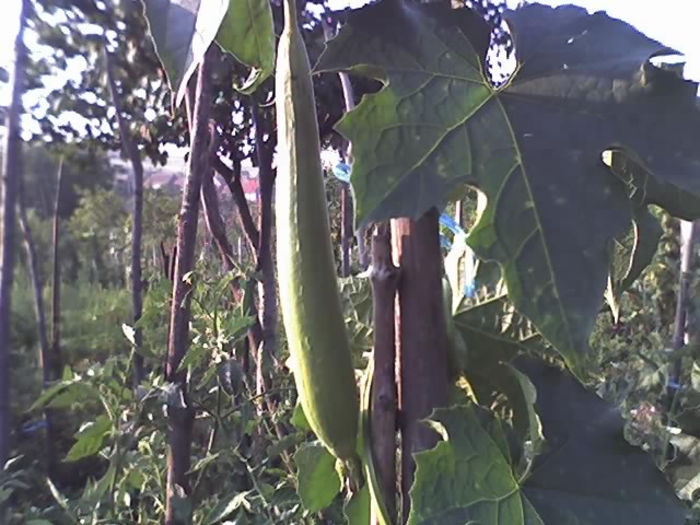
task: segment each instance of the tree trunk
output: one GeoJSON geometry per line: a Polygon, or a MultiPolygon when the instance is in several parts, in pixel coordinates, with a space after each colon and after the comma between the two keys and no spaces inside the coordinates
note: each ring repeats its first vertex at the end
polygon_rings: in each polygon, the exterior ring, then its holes
{"type": "Polygon", "coordinates": [[[230,191],[233,200],[236,206],[241,227],[253,252],[257,252],[259,240],[259,233],[254,221],[240,180],[241,172],[241,167],[240,162],[234,161],[233,169],[230,168],[221,161],[217,155],[212,155],[211,159],[215,170],[219,173],[226,183],[230,191]]]}
{"type": "Polygon", "coordinates": [[[61,357],[60,338],[61,316],[61,266],[59,246],[60,240],[60,203],[63,180],[62,176],[64,159],[61,156],[57,171],[56,186],[56,190],[53,215],[52,244],[53,255],[52,258],[52,343],[50,364],[51,376],[52,380],[58,379],[61,375],[61,357]]]}
{"type": "Polygon", "coordinates": [[[2,221],[0,232],[0,365],[0,466],[4,465],[10,455],[10,333],[11,288],[13,280],[15,220],[15,203],[17,188],[21,175],[21,152],[22,145],[20,133],[20,119],[22,111],[22,95],[24,88],[26,55],[23,40],[24,29],[28,10],[28,0],[22,0],[19,29],[15,42],[15,65],[13,74],[12,95],[7,117],[7,130],[2,179],[2,186],[0,190],[2,221]]]}
{"type": "MultiPolygon", "coordinates": [[[[218,199],[213,180],[213,170],[209,169],[205,175],[201,185],[202,200],[207,227],[217,246],[222,262],[223,267],[227,272],[235,269],[233,262],[234,256],[233,249],[227,238],[225,225],[220,213],[218,199]]],[[[249,368],[249,354],[250,348],[257,349],[262,340],[262,329],[256,311],[250,313],[254,318],[254,324],[248,329],[248,350],[244,355],[239,356],[243,370],[247,372],[249,368]]],[[[239,280],[235,279],[232,284],[232,294],[235,302],[241,301],[243,293],[239,280]]],[[[254,300],[251,304],[255,305],[254,300]]]]}
{"type": "Polygon", "coordinates": [[[140,384],[145,375],[143,357],[139,353],[142,348],[142,331],[137,325],[142,313],[142,275],[141,260],[143,193],[143,167],[139,150],[136,144],[132,139],[123,115],[123,109],[114,77],[112,59],[110,54],[105,47],[104,52],[107,78],[110,94],[117,118],[124,157],[130,159],[132,165],[134,180],[132,219],[131,259],[132,307],[134,331],[133,378],[134,386],[140,384]]]}
{"type": "Polygon", "coordinates": [[[256,361],[256,395],[262,395],[265,390],[264,363],[266,358],[274,357],[276,352],[276,334],[278,314],[276,297],[275,274],[272,253],[272,236],[273,214],[272,202],[275,176],[275,172],[272,168],[272,146],[263,140],[264,134],[273,135],[271,127],[253,101],[253,115],[255,130],[255,143],[259,172],[260,201],[258,254],[257,261],[257,270],[262,274],[262,282],[259,287],[261,297],[263,341],[257,352],[256,361]]]}
{"type": "MultiPolygon", "coordinates": [[[[396,504],[395,500],[396,486],[396,421],[397,397],[395,375],[395,312],[396,294],[399,281],[399,270],[392,264],[390,235],[387,223],[376,226],[372,241],[372,271],[371,276],[373,303],[374,346],[373,355],[374,367],[371,404],[371,427],[373,455],[376,459],[378,474],[384,494],[384,500],[391,516],[396,516],[396,504]]],[[[372,523],[378,523],[377,518],[373,517],[372,523]]]]}
{"type": "Polygon", "coordinates": [[[446,323],[442,302],[442,261],[439,242],[438,211],[433,209],[416,221],[404,218],[392,220],[392,236],[394,263],[401,268],[401,276],[399,287],[399,311],[396,319],[399,384],[400,429],[402,438],[401,465],[401,487],[403,503],[403,520],[407,520],[410,503],[409,492],[413,479],[415,467],[412,454],[433,447],[437,441],[437,434],[419,422],[435,408],[446,405],[448,388],[446,323]]]}
{"type": "MultiPolygon", "coordinates": [[[[43,294],[43,285],[39,273],[35,243],[28,220],[24,202],[22,185],[20,180],[17,197],[17,205],[19,222],[23,235],[27,259],[27,269],[32,283],[37,334],[40,348],[39,349],[38,361],[42,372],[42,385],[45,390],[51,381],[51,354],[49,344],[43,294]]],[[[45,409],[44,416],[46,426],[45,439],[45,460],[48,477],[53,477],[56,464],[54,446],[53,418],[50,409],[45,409]]]]}
{"type": "Polygon", "coordinates": [[[209,51],[199,67],[194,98],[194,107],[190,114],[190,131],[191,140],[189,164],[179,217],[168,343],[166,379],[177,386],[177,391],[168,401],[168,444],[165,524],[172,525],[187,523],[189,517],[177,515],[178,500],[189,496],[191,491],[187,473],[190,469],[190,455],[194,410],[188,403],[186,374],[178,368],[188,349],[191,291],[191,285],[182,278],[194,268],[200,191],[203,178],[208,169],[208,124],[211,96],[209,73],[209,51]]]}
{"type": "Polygon", "coordinates": [[[20,228],[23,234],[24,242],[27,258],[27,268],[33,288],[35,314],[37,333],[40,348],[38,357],[40,366],[42,369],[42,378],[44,388],[51,381],[50,368],[51,359],[43,297],[43,285],[39,273],[36,250],[32,232],[27,216],[23,195],[22,186],[20,180],[20,187],[17,196],[17,202],[18,216],[20,228]]]}

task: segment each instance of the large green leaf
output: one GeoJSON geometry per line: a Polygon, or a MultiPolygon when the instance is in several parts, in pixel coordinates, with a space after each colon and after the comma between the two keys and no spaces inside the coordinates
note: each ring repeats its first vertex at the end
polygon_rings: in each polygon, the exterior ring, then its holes
{"type": "Polygon", "coordinates": [[[622,420],[616,409],[582,387],[573,375],[537,361],[520,359],[515,366],[528,376],[537,389],[537,408],[547,442],[545,452],[537,457],[529,474],[523,479],[516,475],[504,430],[499,421],[474,405],[435,410],[428,424],[440,433],[443,440],[433,449],[415,454],[416,476],[411,492],[410,525],[478,523],[484,525],[554,524],[559,525],[613,525],[632,523],[638,525],[683,524],[687,512],[648,454],[624,441],[622,420]]]}
{"type": "Polygon", "coordinates": [[[274,72],[275,52],[275,38],[272,13],[268,0],[229,0],[229,6],[216,38],[217,43],[226,51],[230,53],[240,62],[252,68],[251,74],[242,86],[237,87],[242,93],[251,93],[274,72]]]}
{"type": "Polygon", "coordinates": [[[229,7],[229,0],[142,0],[151,38],[152,38],[158,55],[166,72],[170,86],[174,94],[175,106],[181,103],[189,79],[203,58],[204,54],[216,37],[223,19],[229,7]]]}
{"type": "Polygon", "coordinates": [[[408,525],[462,525],[468,523],[477,523],[481,525],[543,525],[542,521],[520,490],[518,481],[512,472],[503,430],[498,420],[487,420],[478,407],[471,405],[436,410],[428,422],[443,438],[434,449],[415,454],[416,468],[415,481],[410,491],[411,509],[408,520],[408,525]]]}
{"type": "Polygon", "coordinates": [[[499,261],[511,299],[576,371],[585,369],[588,356],[588,339],[602,301],[609,268],[611,240],[624,232],[631,219],[630,186],[611,174],[600,158],[603,151],[612,147],[636,151],[648,169],[646,201],[666,206],[673,191],[700,194],[698,149],[694,143],[700,132],[700,113],[695,104],[696,85],[648,63],[649,57],[669,51],[622,22],[569,5],[555,9],[532,4],[507,14],[514,36],[518,67],[513,80],[500,89],[494,88],[482,72],[489,36],[484,24],[467,10],[451,10],[447,5],[421,5],[399,2],[381,2],[356,11],[319,59],[318,71],[347,70],[383,81],[384,89],[367,97],[339,123],[338,129],[352,141],[354,161],[351,179],[356,199],[357,220],[362,223],[400,216],[418,217],[431,207],[444,205],[452,191],[469,182],[485,194],[489,202],[467,240],[480,258],[499,261]]]}
{"type": "Polygon", "coordinates": [[[538,361],[520,359],[515,366],[528,376],[537,389],[536,407],[542,424],[547,445],[546,451],[536,459],[531,475],[524,484],[524,492],[545,522],[554,524],[609,525],[632,523],[637,525],[684,524],[685,509],[664,477],[648,454],[626,442],[623,435],[623,421],[616,408],[585,389],[572,375],[538,361]]]}
{"type": "Polygon", "coordinates": [[[473,305],[463,305],[453,318],[455,327],[461,336],[467,348],[467,356],[456,356],[453,361],[465,367],[459,372],[467,372],[471,370],[487,369],[498,363],[512,360],[521,352],[538,348],[542,346],[541,338],[530,322],[516,311],[505,295],[500,295],[473,305]]]}
{"type": "Polygon", "coordinates": [[[539,451],[542,445],[541,427],[534,405],[536,398],[536,390],[527,377],[508,363],[524,352],[542,349],[542,340],[529,321],[516,312],[505,296],[501,295],[474,305],[462,306],[453,318],[456,329],[463,340],[468,351],[466,356],[455,356],[450,361],[462,367],[457,373],[464,375],[479,403],[487,405],[492,399],[494,394],[506,395],[512,414],[512,424],[517,436],[526,445],[520,458],[518,472],[529,468],[533,455],[539,451]]]}
{"type": "Polygon", "coordinates": [[[335,469],[335,459],[320,442],[313,442],[302,445],[294,455],[294,461],[298,470],[298,493],[305,508],[311,512],[316,512],[329,506],[341,489],[341,481],[335,469]]]}
{"type": "Polygon", "coordinates": [[[673,215],[690,219],[700,214],[700,198],[695,194],[670,184],[665,184],[655,180],[642,159],[634,155],[627,154],[618,148],[613,148],[604,152],[602,157],[613,173],[626,184],[628,194],[634,205],[632,228],[623,235],[618,236],[613,242],[610,274],[605,296],[616,321],[619,317],[619,300],[622,293],[632,284],[651,261],[656,251],[659,240],[662,234],[662,229],[658,221],[648,210],[648,204],[654,203],[662,205],[673,215]]]}
{"type": "MultiPolygon", "coordinates": [[[[610,168],[611,172],[625,184],[628,195],[634,205],[640,207],[650,204],[656,204],[667,210],[671,215],[688,220],[692,220],[700,215],[700,196],[695,188],[689,189],[665,180],[655,178],[648,163],[637,154],[617,148],[611,148],[604,151],[602,155],[603,162],[610,168]]],[[[675,151],[671,150],[669,156],[673,155],[675,151]]]]}

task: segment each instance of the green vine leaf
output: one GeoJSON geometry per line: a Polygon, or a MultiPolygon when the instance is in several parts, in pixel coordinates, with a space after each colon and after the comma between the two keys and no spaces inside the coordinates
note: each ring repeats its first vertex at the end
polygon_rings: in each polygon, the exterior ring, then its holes
{"type": "Polygon", "coordinates": [[[499,295],[476,304],[464,305],[453,316],[455,328],[461,336],[467,348],[467,355],[454,357],[453,362],[462,363],[463,368],[460,373],[491,368],[500,362],[508,362],[523,352],[530,350],[539,350],[543,345],[542,338],[527,319],[518,313],[506,295],[499,295]]]}
{"type": "Polygon", "coordinates": [[[316,512],[329,506],[341,489],[341,481],[335,468],[335,459],[320,442],[313,442],[302,445],[294,455],[294,461],[298,470],[298,493],[305,508],[310,512],[316,512]]]}
{"type": "Polygon", "coordinates": [[[494,88],[484,74],[483,58],[489,45],[486,25],[468,10],[453,10],[445,5],[421,5],[399,2],[381,2],[355,12],[318,60],[317,71],[346,70],[382,81],[384,88],[367,97],[337,125],[339,131],[352,141],[354,160],[351,176],[359,224],[401,216],[418,217],[432,207],[442,207],[452,192],[469,183],[485,194],[489,202],[467,240],[480,258],[499,261],[511,300],[576,371],[583,374],[590,363],[588,339],[601,304],[609,270],[611,240],[624,232],[632,219],[628,184],[612,175],[600,158],[604,149],[619,148],[626,153],[637,152],[647,169],[645,201],[664,204],[674,192],[700,195],[700,154],[695,142],[700,133],[700,113],[695,102],[697,85],[649,63],[650,57],[672,52],[623,22],[573,6],[554,8],[532,4],[506,14],[514,39],[518,67],[514,78],[502,88],[494,88]]]}
{"type": "Polygon", "coordinates": [[[243,85],[236,87],[241,93],[248,94],[253,92],[274,72],[275,56],[275,37],[271,7],[268,0],[229,0],[229,6],[216,38],[217,42],[223,50],[233,55],[239,62],[252,68],[250,75],[243,85]]]}
{"type": "Polygon", "coordinates": [[[369,484],[365,483],[360,491],[356,492],[347,502],[344,506],[344,514],[349,525],[367,525],[371,523],[371,500],[369,484]]]}
{"type": "Polygon", "coordinates": [[[515,435],[523,446],[517,455],[517,465],[514,469],[519,476],[530,469],[535,456],[542,451],[544,440],[541,424],[535,408],[535,404],[537,397],[536,389],[527,376],[508,363],[499,363],[485,369],[478,369],[472,374],[468,374],[468,380],[476,393],[478,402],[484,405],[489,405],[482,400],[490,400],[493,392],[505,395],[512,413],[511,418],[512,427],[515,435]]]}
{"type": "Polygon", "coordinates": [[[222,499],[216,506],[209,511],[203,520],[204,525],[215,525],[219,523],[238,509],[243,508],[250,512],[251,506],[249,502],[251,491],[244,491],[222,499]]]}
{"type": "Polygon", "coordinates": [[[547,443],[545,452],[536,458],[531,474],[523,485],[524,493],[542,518],[547,524],[616,525],[622,523],[632,523],[640,525],[682,525],[685,521],[686,509],[649,454],[625,441],[623,433],[623,421],[617,408],[587,390],[569,373],[535,360],[520,358],[513,364],[532,381],[537,391],[536,409],[539,415],[547,443]]]}
{"type": "Polygon", "coordinates": [[[602,158],[613,174],[626,185],[629,198],[634,203],[632,228],[624,234],[614,239],[609,280],[605,295],[616,322],[619,317],[619,299],[623,292],[627,290],[651,261],[656,251],[662,232],[661,227],[657,219],[648,211],[648,204],[657,204],[664,207],[672,215],[691,220],[700,214],[700,198],[696,195],[670,184],[661,183],[654,179],[644,161],[638,157],[625,152],[616,147],[603,152],[602,158]]]}
{"type": "Polygon", "coordinates": [[[229,0],[142,0],[150,34],[153,41],[159,58],[166,72],[169,84],[174,95],[175,106],[179,105],[183,99],[188,81],[202,60],[206,51],[217,35],[222,21],[229,7],[229,0]]]}
{"type": "Polygon", "coordinates": [[[540,525],[544,523],[520,491],[519,484],[512,471],[505,442],[506,438],[499,421],[494,419],[488,419],[481,409],[472,405],[435,410],[427,423],[440,434],[443,439],[434,449],[415,454],[416,468],[415,481],[410,491],[411,503],[408,525],[462,525],[466,523],[478,523],[484,525],[540,525]]]}
{"type": "Polygon", "coordinates": [[[534,401],[530,385],[537,389],[536,408],[546,441],[544,451],[536,457],[530,469],[523,474],[515,466],[518,454],[514,454],[506,434],[506,427],[492,414],[474,404],[435,410],[426,423],[440,434],[442,439],[435,448],[415,454],[416,476],[410,492],[411,508],[408,523],[412,525],[478,523],[482,525],[574,524],[579,525],[616,525],[622,523],[683,525],[686,509],[649,455],[624,440],[623,422],[617,409],[584,388],[572,374],[531,359],[520,358],[512,365],[528,379],[526,404],[534,401]]]}
{"type": "Polygon", "coordinates": [[[68,461],[76,461],[95,454],[99,452],[102,448],[105,440],[111,432],[112,423],[106,415],[100,415],[95,420],[84,425],[75,436],[77,440],[73,445],[67,454],[65,459],[68,461]]]}

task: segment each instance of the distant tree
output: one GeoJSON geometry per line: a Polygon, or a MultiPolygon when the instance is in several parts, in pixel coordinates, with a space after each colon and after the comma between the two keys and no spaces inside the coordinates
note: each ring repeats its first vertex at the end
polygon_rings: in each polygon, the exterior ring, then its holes
{"type": "MultiPolygon", "coordinates": [[[[137,325],[142,313],[142,265],[143,155],[149,156],[155,163],[166,163],[167,157],[163,146],[169,139],[181,145],[185,133],[170,133],[177,125],[169,116],[168,107],[169,95],[149,41],[143,38],[146,28],[141,13],[141,3],[135,0],[123,0],[71,2],[39,0],[47,14],[56,15],[60,10],[67,22],[57,25],[38,15],[35,21],[40,40],[53,45],[51,57],[43,59],[52,71],[66,65],[65,59],[81,56],[86,63],[79,80],[50,92],[46,98],[52,110],[40,122],[44,137],[57,141],[76,141],[108,149],[119,149],[130,163],[132,176],[129,199],[132,203],[130,275],[132,298],[133,325],[137,325]],[[67,111],[80,114],[80,129],[77,122],[56,126],[67,111]]],[[[138,385],[145,373],[141,354],[134,352],[134,383],[138,385]]],[[[137,327],[134,334],[134,343],[137,349],[143,344],[141,330],[137,327]]]]}
{"type": "Polygon", "coordinates": [[[22,148],[20,122],[22,111],[22,96],[25,87],[24,83],[25,61],[26,54],[23,40],[25,24],[29,9],[29,0],[22,0],[21,7],[19,29],[15,42],[15,59],[11,101],[8,113],[4,161],[0,191],[1,196],[0,207],[2,214],[0,236],[0,374],[0,465],[4,465],[10,454],[10,349],[9,345],[11,293],[13,279],[15,219],[16,211],[16,195],[22,171],[22,148]]]}

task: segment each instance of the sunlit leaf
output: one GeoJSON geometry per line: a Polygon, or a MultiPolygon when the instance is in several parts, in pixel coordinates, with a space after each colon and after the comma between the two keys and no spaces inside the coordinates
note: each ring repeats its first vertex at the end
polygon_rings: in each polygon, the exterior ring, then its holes
{"type": "Polygon", "coordinates": [[[112,426],[110,419],[105,415],[101,415],[94,421],[83,425],[83,426],[75,436],[77,440],[71,448],[66,456],[66,461],[75,461],[95,454],[102,449],[105,439],[110,433],[112,426]]]}
{"type": "Polygon", "coordinates": [[[344,506],[344,513],[349,525],[366,525],[370,524],[371,512],[371,500],[369,484],[365,483],[362,488],[351,497],[344,506]]]}
{"type": "Polygon", "coordinates": [[[216,38],[217,43],[226,51],[232,54],[239,62],[252,68],[250,75],[243,85],[236,88],[243,93],[253,93],[259,85],[269,77],[274,70],[275,54],[275,38],[271,8],[268,0],[229,0],[229,6],[216,38]]]}
{"type": "Polygon", "coordinates": [[[206,51],[216,36],[228,8],[229,0],[142,0],[151,38],[152,38],[158,55],[166,72],[170,86],[174,94],[175,105],[179,105],[183,99],[188,81],[202,60],[206,51]]]}
{"type": "Polygon", "coordinates": [[[329,506],[341,489],[341,481],[335,468],[335,459],[319,441],[302,445],[294,455],[294,461],[297,467],[298,477],[298,493],[305,508],[311,512],[316,512],[329,506]]]}
{"type": "Polygon", "coordinates": [[[700,196],[700,153],[694,137],[700,136],[700,112],[696,106],[696,84],[649,64],[648,59],[670,51],[619,20],[572,6],[554,8],[533,4],[505,13],[513,35],[518,65],[514,78],[502,88],[493,87],[484,72],[483,60],[489,45],[489,30],[479,17],[464,9],[452,10],[448,5],[380,2],[352,13],[336,38],[330,41],[317,66],[318,71],[346,70],[382,81],[384,89],[366,97],[336,126],[352,143],[354,161],[351,176],[359,224],[401,216],[418,217],[433,207],[442,208],[456,188],[470,183],[486,195],[488,203],[467,240],[480,258],[499,262],[511,301],[578,372],[584,373],[590,363],[589,336],[602,301],[610,264],[609,244],[631,223],[631,186],[646,189],[645,202],[660,204],[686,216],[700,213],[692,200],[677,199],[677,194],[700,196]],[[611,175],[600,154],[611,148],[637,154],[647,169],[644,177],[629,181],[611,175]]]}
{"type": "Polygon", "coordinates": [[[429,425],[439,433],[443,440],[433,449],[415,454],[416,466],[415,481],[410,491],[411,509],[408,520],[408,525],[463,525],[467,523],[478,523],[482,525],[544,525],[542,521],[523,495],[501,443],[506,440],[498,420],[492,420],[490,425],[475,405],[469,405],[436,410],[429,419],[429,425]]]}

